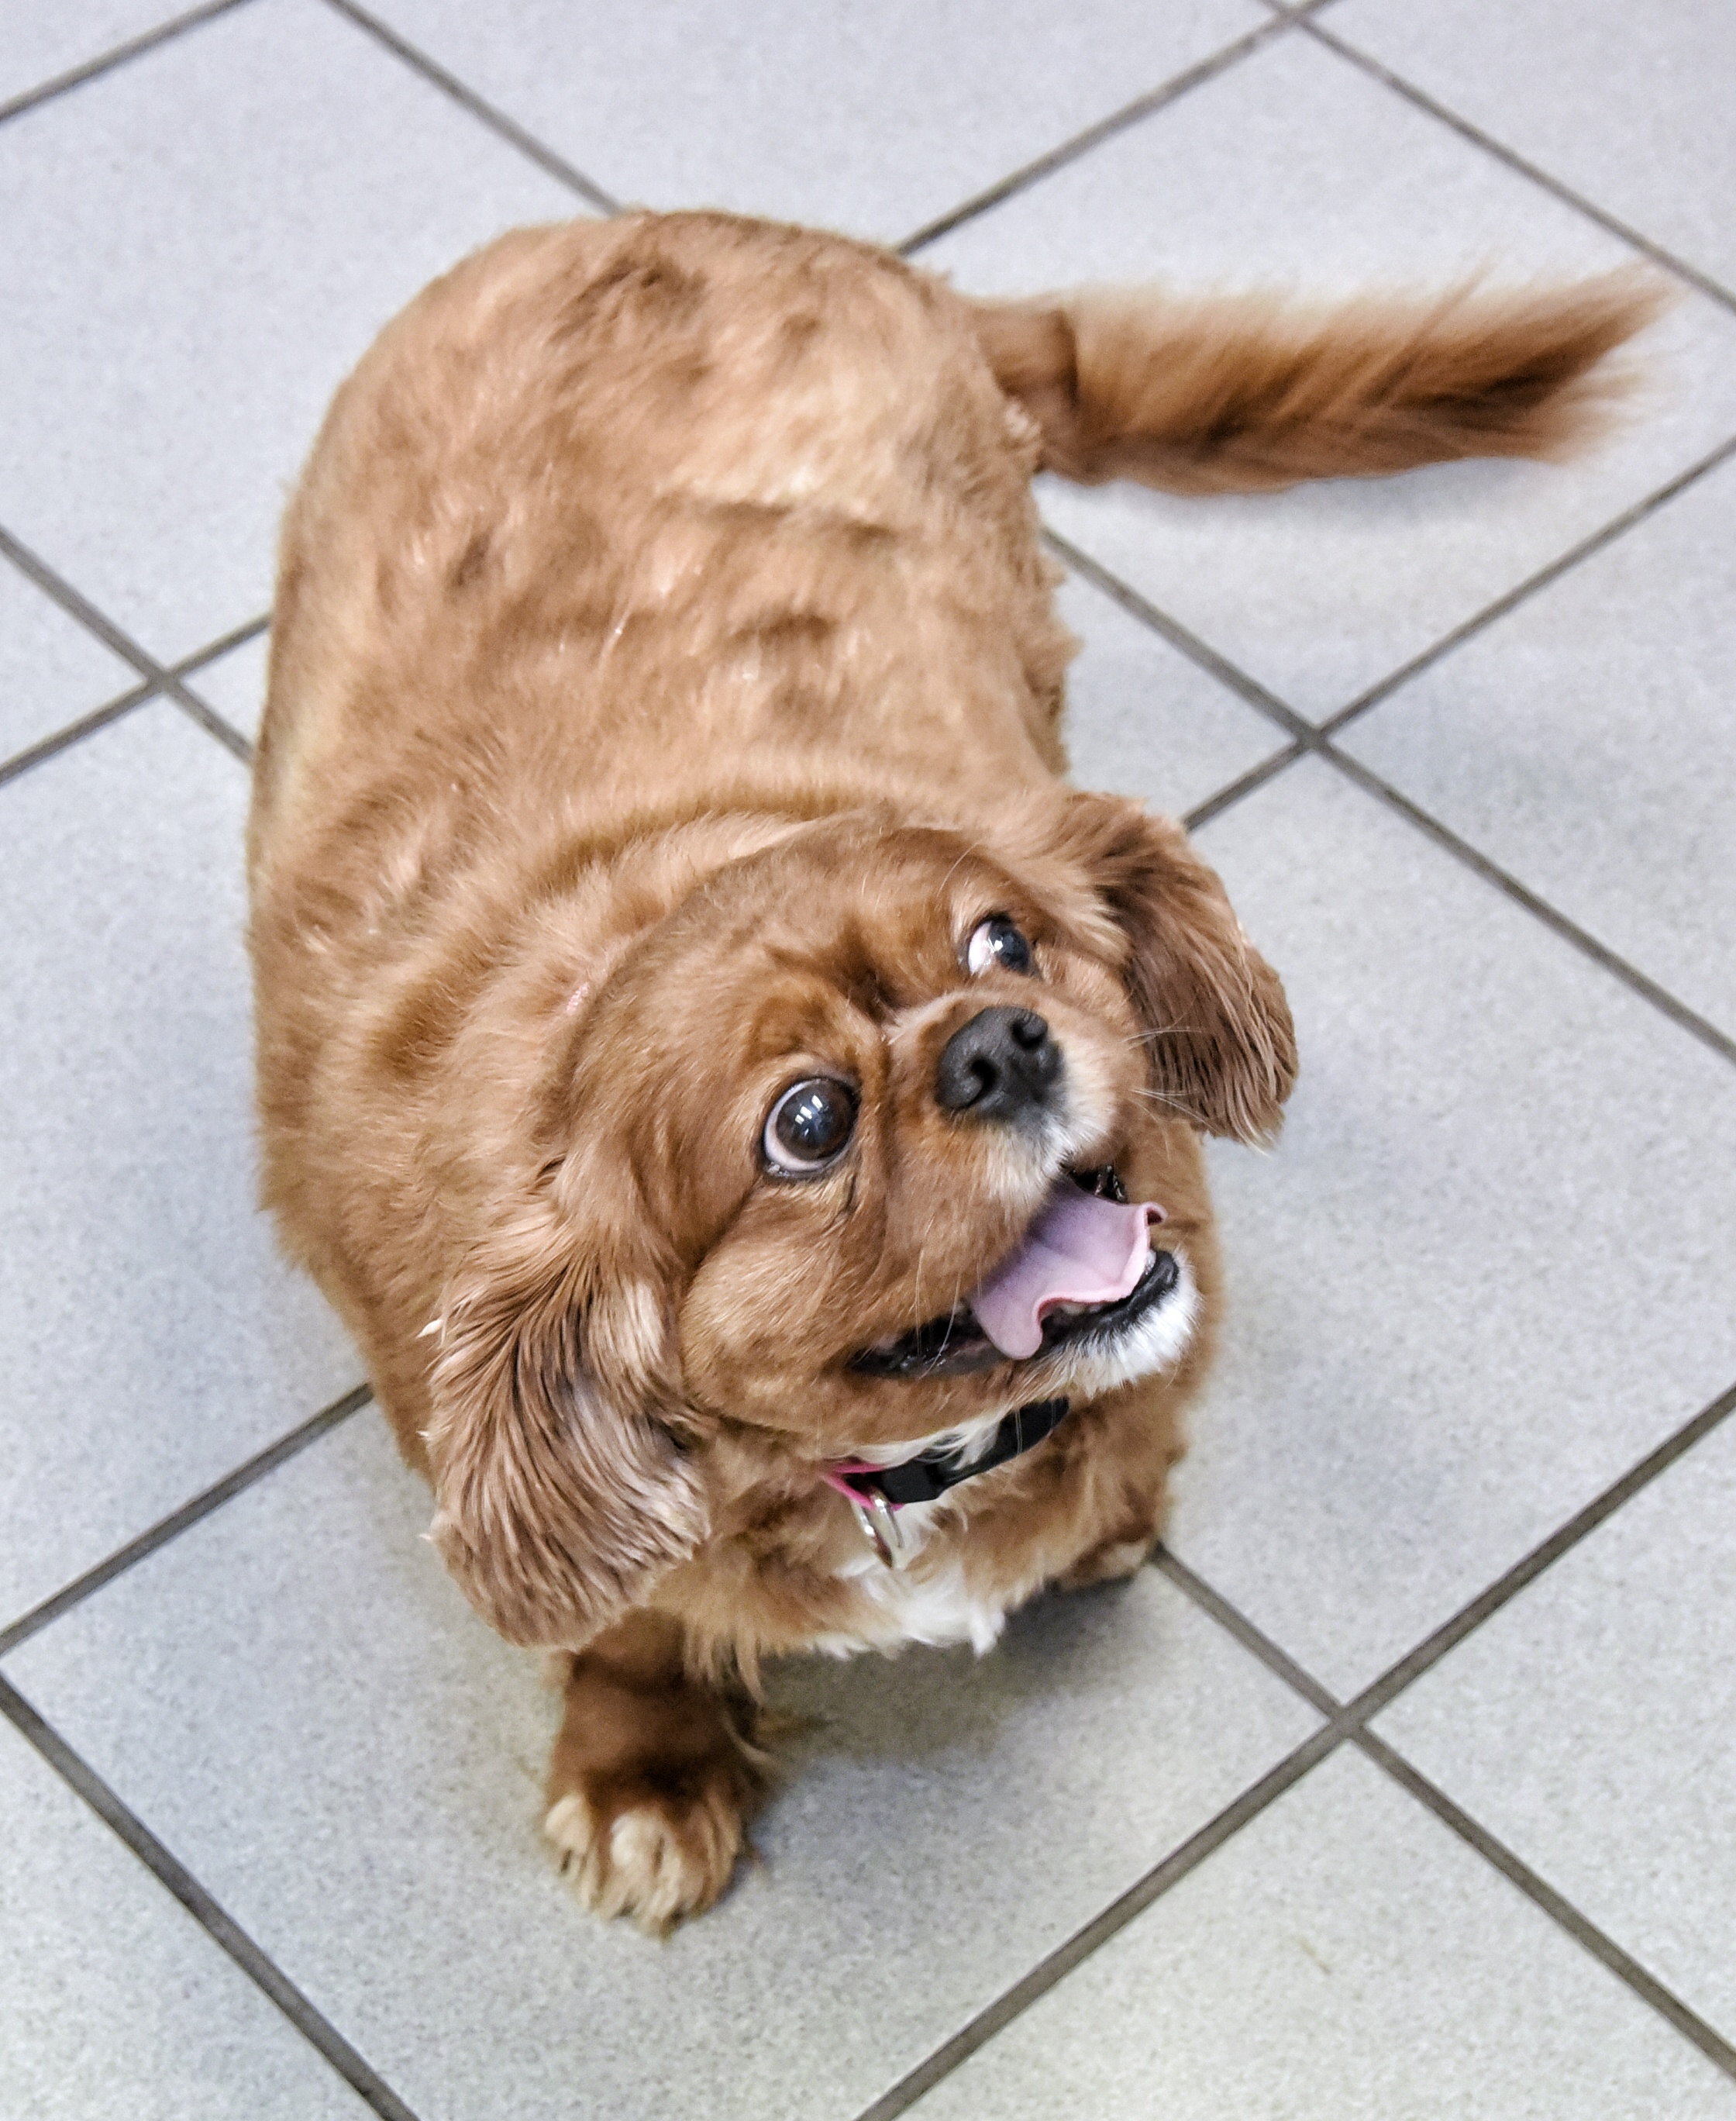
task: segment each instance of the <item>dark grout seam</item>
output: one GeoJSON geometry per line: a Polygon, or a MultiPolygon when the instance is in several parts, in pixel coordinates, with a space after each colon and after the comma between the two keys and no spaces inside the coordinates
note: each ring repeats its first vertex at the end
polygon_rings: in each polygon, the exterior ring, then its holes
{"type": "Polygon", "coordinates": [[[1485,855],[1378,775],[1324,740],[1315,749],[1346,778],[1422,832],[1460,864],[1501,892],[1505,896],[1724,1060],[1736,1065],[1736,1042],[1485,855]]]}
{"type": "Polygon", "coordinates": [[[1625,1983],[1727,2075],[1736,2078],[1736,2049],[1608,1936],[1376,1734],[1362,1729],[1353,1736],[1358,1749],[1502,1874],[1594,1958],[1625,1983]]]}
{"type": "Polygon", "coordinates": [[[1736,2052],[1710,2026],[1366,1726],[1394,1697],[1736,1411],[1736,1384],[1710,1402],[1347,1704],[1338,1698],[1166,1548],[1157,1548],[1152,1562],[1184,1595],[1326,1719],[1319,1729],[1080,1930],[1045,1958],[859,2114],[856,2121],[893,2121],[1295,1784],[1343,1743],[1352,1743],[1481,1853],[1586,1949],[1726,2072],[1736,2077],[1736,2052]]]}
{"type": "Polygon", "coordinates": [[[353,0],[326,0],[326,4],[368,35],[468,114],[605,216],[621,212],[622,203],[490,102],[353,0]]]}
{"type": "Polygon", "coordinates": [[[1424,1672],[1724,1422],[1736,1409],[1736,1384],[1731,1385],[1636,1463],[1355,1697],[1349,1707],[1361,1719],[1374,1717],[1424,1672]]]}
{"type": "MultiPolygon", "coordinates": [[[[133,669],[154,692],[171,701],[180,711],[212,736],[244,764],[250,764],[254,748],[247,739],[180,682],[179,666],[164,665],[154,658],[11,533],[0,527],[0,552],[40,590],[133,669]]],[[[44,757],[52,753],[39,745],[35,752],[44,757]]]]}
{"type": "Polygon", "coordinates": [[[1736,2078],[1736,2050],[1678,1997],[1366,1724],[1411,1679],[1416,1677],[1675,1458],[1736,1405],[1734,1388],[1515,1568],[1425,1643],[1348,1704],[1338,1708],[1329,1693],[1218,1593],[1169,1553],[1160,1549],[1155,1564],[1191,1600],[1330,1721],[1329,1727],[1362,1753],[1462,1839],[1725,2073],[1736,2078]],[[1392,1674],[1407,1675],[1394,1685],[1392,1674]]]}
{"type": "MultiPolygon", "coordinates": [[[[71,747],[161,694],[161,688],[153,681],[128,689],[17,753],[0,759],[0,786],[71,747]]],[[[213,661],[267,631],[271,622],[269,613],[235,628],[170,666],[170,675],[176,678],[191,678],[213,661]]]]}
{"type": "Polygon", "coordinates": [[[1411,1685],[1736,1412],[1736,1383],[1720,1393],[1344,1704],[1167,1548],[1157,1548],[1152,1564],[1321,1713],[1343,1720],[1347,1730],[1371,1720],[1411,1685]]]}
{"type": "Polygon", "coordinates": [[[1716,281],[1557,179],[1372,57],[1310,18],[1301,21],[1305,32],[1322,45],[1566,205],[1673,275],[1728,310],[1736,310],[1736,295],[1716,281]]]}
{"type": "MultiPolygon", "coordinates": [[[[1045,529],[1044,538],[1057,556],[1287,733],[1293,748],[1268,760],[1212,796],[1189,814],[1190,825],[1217,817],[1303,756],[1316,756],[1433,841],[1437,846],[1722,1059],[1736,1065],[1736,1042],[1544,899],[1375,772],[1334,745],[1326,728],[1311,723],[1056,533],[1045,529]]],[[[1673,485],[1675,492],[1736,449],[1732,442],[1673,485]]],[[[1471,621],[1439,646],[1442,655],[1479,628],[1471,621]]],[[[1500,601],[1501,613],[1520,599],[1515,591],[1500,601]]],[[[1593,539],[1577,550],[1581,557],[1599,546],[1593,539]]],[[[1417,659],[1411,669],[1419,669],[1433,656],[1417,659]]],[[[1492,606],[1487,618],[1501,615],[1492,606]]],[[[1547,572],[1552,580],[1563,570],[1547,572]]]]}
{"type": "Polygon", "coordinates": [[[1154,1563],[1185,1595],[1329,1720],[1340,1741],[1354,1746],[1484,1858],[1725,2073],[1736,2078],[1736,2050],[1688,2006],[1381,1737],[1366,1727],[1367,1720],[1454,1645],[1727,1415],[1736,1401],[1734,1387],[1600,1497],[1371,1686],[1341,1708],[1324,1687],[1212,1587],[1168,1552],[1160,1549],[1154,1563]]]}
{"type": "Polygon", "coordinates": [[[1476,1850],[1726,2073],[1736,2078],[1736,2048],[1380,1737],[1366,1727],[1397,1696],[1736,1412],[1736,1384],[1712,1401],[1342,1708],[1324,1686],[1226,1600],[1172,1554],[1160,1547],[1153,1562],[1177,1587],[1319,1712],[1329,1718],[1329,1727],[1361,1750],[1476,1850]]]}
{"type": "Polygon", "coordinates": [[[1120,608],[1279,727],[1301,746],[1311,747],[1319,741],[1320,731],[1293,708],[1166,613],[1153,604],[1069,540],[1045,525],[1041,533],[1043,541],[1065,566],[1115,602],[1120,608]]]}
{"type": "Polygon", "coordinates": [[[1650,493],[1445,635],[1422,652],[1374,684],[1317,725],[1329,737],[1357,720],[1450,653],[1618,538],[1736,455],[1736,436],[1733,436],[1662,487],[1650,493]]]}
{"type": "Polygon", "coordinates": [[[895,246],[899,254],[908,259],[946,235],[1024,191],[1214,78],[1290,29],[1301,16],[1278,15],[1076,134],[923,226],[895,246]]]}
{"type": "Polygon", "coordinates": [[[67,72],[48,80],[0,105],[0,124],[103,76],[193,29],[248,3],[248,0],[209,0],[209,3],[191,9],[67,72]]]}
{"type": "Polygon", "coordinates": [[[0,1711],[20,1734],[167,1889],[213,1941],[328,2062],[382,2121],[417,2121],[414,2113],[188,1869],[123,1802],[76,1750],[10,1682],[0,1676],[0,1711]]]}
{"type": "Polygon", "coordinates": [[[269,631],[272,614],[268,611],[233,628],[180,660],[172,666],[173,675],[187,678],[224,655],[269,631]]]}
{"type": "Polygon", "coordinates": [[[0,787],[160,696],[160,688],[154,683],[147,683],[131,688],[25,748],[0,761],[0,787]]]}
{"type": "Polygon", "coordinates": [[[0,1660],[98,1591],[344,1422],[372,1401],[371,1387],[363,1383],[324,1407],[72,1580],[0,1631],[0,1660]]]}
{"type": "Polygon", "coordinates": [[[1264,759],[1184,813],[1180,822],[1190,834],[1273,778],[1298,758],[1305,755],[1306,747],[1293,744],[1264,759]]]}
{"type": "Polygon", "coordinates": [[[858,2121],[893,2121],[1137,1917],[1293,1786],[1343,1741],[1329,1723],[1311,1735],[1189,1839],[1180,1844],[1130,1888],[1043,1960],[856,2116],[858,2121]]]}

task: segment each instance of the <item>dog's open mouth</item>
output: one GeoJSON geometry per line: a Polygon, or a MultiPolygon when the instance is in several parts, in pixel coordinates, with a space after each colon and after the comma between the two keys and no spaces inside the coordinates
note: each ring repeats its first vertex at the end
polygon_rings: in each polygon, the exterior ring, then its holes
{"type": "Polygon", "coordinates": [[[1113,1166],[1070,1173],[1013,1252],[963,1303],[915,1329],[859,1350],[849,1367],[865,1374],[912,1380],[983,1371],[1008,1362],[1033,1360],[1089,1342],[1106,1342],[1162,1303],[1178,1285],[1181,1271],[1174,1255],[1151,1246],[1147,1228],[1162,1211],[1146,1205],[1131,1205],[1113,1166]]]}

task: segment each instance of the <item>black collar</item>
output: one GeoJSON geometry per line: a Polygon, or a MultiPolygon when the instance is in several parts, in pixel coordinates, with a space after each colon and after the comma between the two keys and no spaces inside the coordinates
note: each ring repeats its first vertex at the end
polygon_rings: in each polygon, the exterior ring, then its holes
{"type": "Polygon", "coordinates": [[[934,1500],[954,1486],[1008,1462],[1046,1438],[1068,1413],[1070,1401],[1064,1397],[1031,1403],[1014,1410],[1000,1421],[989,1448],[967,1465],[956,1462],[956,1447],[931,1449],[903,1462],[877,1469],[850,1471],[841,1478],[862,1502],[871,1506],[877,1498],[896,1507],[934,1500]]]}

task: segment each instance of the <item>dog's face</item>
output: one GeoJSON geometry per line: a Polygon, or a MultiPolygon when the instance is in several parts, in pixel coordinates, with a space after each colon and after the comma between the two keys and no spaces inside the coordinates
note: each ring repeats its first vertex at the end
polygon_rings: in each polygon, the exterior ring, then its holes
{"type": "Polygon", "coordinates": [[[863,819],[810,827],[716,871],[626,947],[552,1056],[534,1179],[505,1226],[485,1236],[449,1298],[431,1443],[441,1505],[435,1535],[477,1603],[515,1639],[572,1642],[592,1633],[704,1536],[703,1438],[719,1419],[785,1433],[810,1461],[918,1439],[1066,1391],[1097,1392],[1173,1360],[1186,1342],[1194,1296],[1189,1268],[1123,1189],[1157,1116],[1255,1140],[1274,1129],[1295,1069],[1292,1031],[1277,978],[1246,944],[1220,887],[1173,828],[1124,801],[1060,793],[1030,797],[977,842],[947,830],[863,819]]]}

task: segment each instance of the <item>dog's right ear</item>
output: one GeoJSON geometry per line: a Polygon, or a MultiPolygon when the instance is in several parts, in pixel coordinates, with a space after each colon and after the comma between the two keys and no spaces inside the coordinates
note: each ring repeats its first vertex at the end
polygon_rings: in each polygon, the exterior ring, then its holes
{"type": "Polygon", "coordinates": [[[1217,875],[1194,851],[1181,827],[1129,799],[1071,790],[1058,801],[1026,799],[1003,817],[998,841],[1084,935],[1113,952],[1138,1021],[1153,1091],[1171,1112],[1208,1132],[1259,1145],[1276,1135],[1296,1071],[1296,1034],[1281,981],[1245,935],[1217,875]]]}
{"type": "Polygon", "coordinates": [[[1072,797],[1063,829],[1129,944],[1123,974],[1142,1024],[1152,1081],[1171,1107],[1208,1132],[1259,1146],[1276,1136],[1296,1072],[1297,1052],[1292,1020],[1280,979],[1249,940],[1215,872],[1194,851],[1180,825],[1127,799],[1082,793],[1072,797]]]}
{"type": "Polygon", "coordinates": [[[650,1413],[664,1330],[659,1280],[613,1258],[606,1284],[597,1270],[595,1247],[580,1244],[552,1191],[542,1190],[517,1217],[478,1243],[448,1289],[427,1439],[438,1502],[431,1536],[472,1604],[506,1639],[523,1644],[579,1648],[640,1600],[658,1578],[692,1553],[707,1532],[707,1506],[699,1477],[672,1435],[650,1413]]]}

